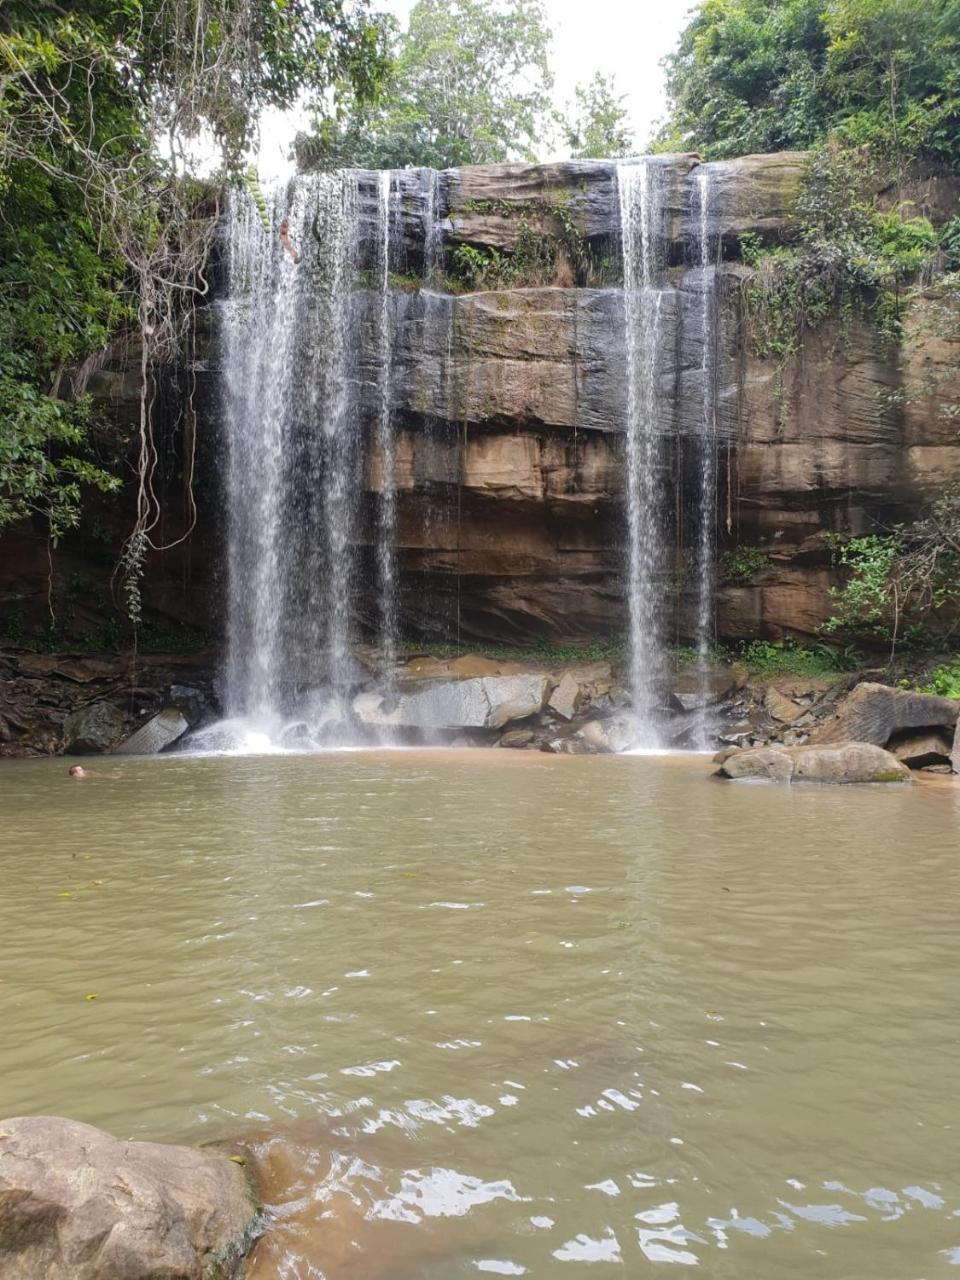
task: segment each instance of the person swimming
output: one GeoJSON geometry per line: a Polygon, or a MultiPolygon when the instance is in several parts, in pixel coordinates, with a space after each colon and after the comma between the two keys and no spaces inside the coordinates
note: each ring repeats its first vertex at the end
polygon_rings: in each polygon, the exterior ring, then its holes
{"type": "Polygon", "coordinates": [[[86,770],[84,770],[81,765],[70,766],[68,771],[70,778],[83,778],[89,776],[86,770]]]}

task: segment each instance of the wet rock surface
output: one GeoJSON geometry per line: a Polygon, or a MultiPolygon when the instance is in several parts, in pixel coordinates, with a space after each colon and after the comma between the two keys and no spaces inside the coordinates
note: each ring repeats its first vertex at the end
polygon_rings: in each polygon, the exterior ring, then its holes
{"type": "Polygon", "coordinates": [[[177,713],[193,728],[216,718],[212,655],[94,655],[63,653],[8,652],[0,655],[0,756],[25,756],[67,753],[88,754],[108,752],[131,737],[160,713],[168,713],[156,728],[163,726],[166,745],[177,713]]]}
{"type": "Polygon", "coordinates": [[[243,1170],[225,1155],[181,1146],[119,1140],[91,1126],[58,1117],[30,1116],[0,1121],[0,1274],[7,1280],[193,1280],[223,1280],[234,1275],[258,1228],[257,1210],[243,1170]]]}
{"type": "Polygon", "coordinates": [[[718,776],[732,780],[762,780],[783,783],[819,783],[836,785],[875,783],[908,783],[912,781],[909,769],[890,753],[871,744],[854,742],[840,742],[823,745],[794,747],[776,746],[728,750],[717,755],[718,776]]]}

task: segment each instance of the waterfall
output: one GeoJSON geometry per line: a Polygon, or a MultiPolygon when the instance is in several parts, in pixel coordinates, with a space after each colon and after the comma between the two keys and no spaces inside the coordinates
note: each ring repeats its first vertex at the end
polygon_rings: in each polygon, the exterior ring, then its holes
{"type": "Polygon", "coordinates": [[[435,284],[442,264],[443,232],[442,222],[439,217],[440,195],[440,173],[434,169],[426,170],[427,176],[427,186],[424,203],[423,228],[424,255],[423,262],[423,279],[426,286],[431,287],[435,284]]]}
{"type": "Polygon", "coordinates": [[[626,427],[627,597],[629,624],[629,671],[638,746],[657,746],[656,714],[662,662],[661,614],[662,574],[664,550],[661,469],[662,442],[658,419],[658,375],[661,356],[664,290],[664,166],[648,159],[616,166],[622,241],[626,372],[626,427]]]}
{"type": "Polygon", "coordinates": [[[701,165],[695,173],[699,220],[699,262],[701,274],[702,407],[699,438],[700,461],[697,545],[697,591],[696,646],[701,665],[707,662],[713,638],[713,621],[716,569],[717,463],[717,301],[716,296],[717,274],[715,258],[719,256],[719,236],[711,253],[712,184],[710,170],[701,165]]]}
{"type": "Polygon", "coordinates": [[[358,233],[357,175],[325,174],[299,179],[275,193],[263,213],[245,191],[232,194],[226,218],[227,299],[222,308],[222,368],[226,418],[228,542],[226,711],[230,717],[257,720],[266,727],[298,710],[304,690],[322,688],[333,701],[327,718],[342,720],[351,676],[351,604],[355,575],[354,549],[361,455],[354,419],[352,296],[358,233]],[[277,231],[286,222],[286,246],[277,231]]]}
{"type": "Polygon", "coordinates": [[[380,593],[380,642],[385,680],[389,683],[392,678],[397,652],[397,599],[395,549],[396,499],[396,465],[392,410],[392,325],[390,283],[391,207],[392,175],[388,170],[378,173],[377,238],[378,310],[377,319],[377,411],[376,440],[380,466],[380,492],[376,536],[376,556],[380,593]]]}

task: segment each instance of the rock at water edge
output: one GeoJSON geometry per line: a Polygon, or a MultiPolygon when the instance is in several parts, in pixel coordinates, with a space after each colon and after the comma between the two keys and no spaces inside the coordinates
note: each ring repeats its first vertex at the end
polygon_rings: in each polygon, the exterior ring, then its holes
{"type": "Polygon", "coordinates": [[[808,744],[792,747],[771,746],[729,750],[719,753],[715,760],[720,765],[718,776],[733,780],[759,779],[783,783],[812,782],[832,784],[883,783],[911,783],[912,779],[908,768],[887,751],[870,743],[846,742],[812,746],[808,744]]]}
{"type": "Polygon", "coordinates": [[[144,724],[115,749],[115,754],[148,755],[157,754],[178,741],[188,730],[190,726],[187,720],[179,710],[172,708],[162,711],[144,724]]]}
{"type": "Polygon", "coordinates": [[[0,1121],[0,1274],[7,1280],[113,1280],[216,1280],[231,1275],[257,1232],[257,1211],[243,1171],[226,1156],[185,1147],[143,1142],[124,1142],[88,1125],[57,1117],[31,1116],[0,1121]]]}
{"type": "Polygon", "coordinates": [[[831,715],[810,737],[810,744],[846,741],[870,743],[882,747],[887,745],[893,735],[905,731],[940,727],[952,731],[958,720],[960,701],[932,695],[901,690],[877,683],[865,682],[856,686],[831,715]]]}
{"type": "Polygon", "coordinates": [[[63,729],[65,754],[94,754],[108,752],[120,738],[125,728],[124,714],[110,702],[96,702],[78,709],[65,718],[63,729]]]}

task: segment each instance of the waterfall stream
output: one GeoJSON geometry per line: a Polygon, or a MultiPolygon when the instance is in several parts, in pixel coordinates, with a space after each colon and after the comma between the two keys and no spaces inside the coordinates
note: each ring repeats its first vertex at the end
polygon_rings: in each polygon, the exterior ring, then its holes
{"type": "Polygon", "coordinates": [[[656,711],[662,659],[661,577],[664,555],[658,373],[662,352],[662,324],[665,287],[663,217],[664,167],[659,161],[646,159],[616,166],[622,239],[626,372],[626,430],[627,602],[628,608],[630,681],[638,747],[657,746],[656,711]]]}
{"type": "Polygon", "coordinates": [[[386,686],[391,682],[397,654],[397,603],[395,551],[396,495],[396,464],[392,412],[392,321],[390,283],[392,224],[392,175],[388,170],[378,173],[377,242],[378,307],[377,312],[377,414],[376,439],[380,470],[379,483],[380,490],[376,536],[376,557],[380,598],[380,640],[382,669],[386,686]]]}
{"type": "MultiPolygon", "coordinates": [[[[225,230],[226,299],[221,303],[221,364],[226,423],[227,611],[226,715],[281,745],[348,743],[356,739],[352,700],[358,685],[355,618],[377,639],[381,693],[389,692],[397,666],[401,614],[397,557],[398,479],[397,426],[433,375],[437,382],[413,456],[403,453],[403,475],[444,498],[443,521],[458,568],[450,615],[459,621],[460,510],[463,462],[459,418],[474,401],[474,361],[458,352],[457,299],[441,291],[448,176],[422,171],[301,175],[272,194],[265,210],[244,190],[230,197],[225,230]],[[393,288],[394,272],[408,272],[411,261],[422,267],[423,290],[412,298],[393,288]],[[424,345],[421,381],[411,377],[409,335],[418,332],[424,345]],[[417,467],[434,454],[445,460],[418,479],[417,467]],[[451,432],[456,430],[458,463],[450,474],[451,432]]],[[[684,595],[683,636],[695,641],[706,693],[715,611],[719,417],[727,412],[718,390],[722,375],[715,166],[687,165],[659,156],[617,163],[612,226],[619,224],[622,248],[623,354],[615,367],[624,389],[625,591],[629,632],[629,684],[635,746],[652,749],[674,740],[664,728],[668,625],[675,596],[684,595]],[[679,217],[690,256],[690,269],[677,266],[679,217]],[[671,475],[677,501],[666,501],[671,475]]],[[[408,602],[408,615],[435,634],[452,625],[435,616],[426,600],[408,602]]],[[[434,495],[421,512],[420,542],[441,518],[434,495]]]]}
{"type": "Polygon", "coordinates": [[[231,720],[246,720],[267,737],[311,700],[311,718],[332,723],[342,720],[352,661],[351,599],[355,589],[355,535],[361,458],[359,434],[354,428],[355,386],[352,294],[358,236],[358,198],[356,174],[325,174],[300,179],[273,194],[265,217],[272,228],[286,224],[287,244],[263,226],[263,216],[247,192],[234,193],[229,204],[225,237],[229,294],[222,308],[222,359],[227,431],[227,652],[224,707],[231,720]]]}

